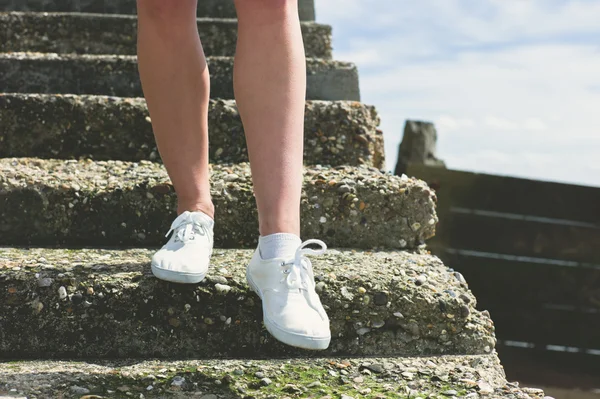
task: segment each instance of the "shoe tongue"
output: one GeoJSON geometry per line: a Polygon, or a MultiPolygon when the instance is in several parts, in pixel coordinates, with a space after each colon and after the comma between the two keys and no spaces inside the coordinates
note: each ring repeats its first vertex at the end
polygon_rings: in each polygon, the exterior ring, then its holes
{"type": "Polygon", "coordinates": [[[199,211],[195,212],[188,212],[190,215],[191,220],[202,225],[209,227],[213,227],[214,225],[214,220],[207,215],[203,212],[199,211]]]}
{"type": "Polygon", "coordinates": [[[213,219],[211,218],[203,212],[199,211],[193,212],[185,211],[179,215],[173,222],[173,226],[176,226],[186,221],[193,222],[209,227],[213,227],[214,223],[213,219]]]}
{"type": "Polygon", "coordinates": [[[185,211],[178,216],[177,216],[175,220],[173,221],[172,226],[174,228],[180,224],[187,220],[189,220],[189,215],[192,214],[188,211],[185,211]]]}

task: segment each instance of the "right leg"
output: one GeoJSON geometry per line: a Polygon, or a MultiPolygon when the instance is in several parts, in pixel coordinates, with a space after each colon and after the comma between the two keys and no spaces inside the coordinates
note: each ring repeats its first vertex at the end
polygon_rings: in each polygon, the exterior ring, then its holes
{"type": "Polygon", "coordinates": [[[177,194],[179,215],[172,224],[173,234],[166,245],[152,257],[151,270],[158,278],[179,283],[197,283],[206,277],[213,244],[213,227],[214,209],[210,195],[208,159],[208,130],[209,74],[198,33],[196,19],[197,0],[137,0],[138,10],[138,61],[143,90],[152,120],[153,129],[159,151],[177,194]]]}
{"type": "Polygon", "coordinates": [[[208,131],[209,73],[198,33],[196,19],[197,0],[137,0],[138,16],[138,54],[139,70],[143,88],[152,121],[153,129],[159,151],[178,197],[178,214],[187,211],[201,211],[214,218],[214,209],[210,195],[208,160],[208,131]]]}

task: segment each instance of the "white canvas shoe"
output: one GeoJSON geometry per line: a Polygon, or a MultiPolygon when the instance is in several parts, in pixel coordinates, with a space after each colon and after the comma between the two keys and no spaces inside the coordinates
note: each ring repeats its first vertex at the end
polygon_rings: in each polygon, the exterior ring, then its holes
{"type": "Polygon", "coordinates": [[[166,236],[173,232],[169,240],[152,258],[151,267],[153,274],[159,279],[177,283],[197,283],[203,280],[207,273],[213,246],[213,231],[214,221],[208,216],[202,212],[192,212],[186,211],[177,217],[172,224],[170,229],[166,236]]]}
{"type": "Polygon", "coordinates": [[[293,259],[262,259],[258,248],[255,253],[247,268],[247,279],[250,287],[261,297],[265,327],[275,338],[284,343],[293,346],[313,350],[325,350],[329,345],[331,337],[329,321],[328,317],[315,290],[315,284],[311,261],[305,255],[320,255],[326,251],[326,244],[319,240],[307,240],[297,250],[293,259]],[[315,244],[321,247],[318,251],[305,247],[311,244],[315,244]]]}

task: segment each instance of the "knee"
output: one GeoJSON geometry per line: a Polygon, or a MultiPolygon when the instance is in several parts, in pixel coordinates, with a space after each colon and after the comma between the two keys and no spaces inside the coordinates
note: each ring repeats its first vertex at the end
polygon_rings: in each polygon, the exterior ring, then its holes
{"type": "Polygon", "coordinates": [[[183,22],[192,18],[195,20],[196,14],[197,0],[137,0],[138,17],[149,19],[154,23],[175,27],[183,22]]]}
{"type": "Polygon", "coordinates": [[[297,13],[297,4],[298,0],[235,0],[235,3],[238,19],[253,19],[258,18],[262,20],[267,19],[278,19],[290,14],[291,13],[297,13]]]}

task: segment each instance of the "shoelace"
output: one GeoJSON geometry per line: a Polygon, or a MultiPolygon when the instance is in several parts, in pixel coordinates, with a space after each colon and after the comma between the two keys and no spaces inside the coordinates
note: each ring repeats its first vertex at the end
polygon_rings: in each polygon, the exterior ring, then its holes
{"type": "Polygon", "coordinates": [[[285,276],[279,282],[284,283],[290,288],[293,289],[295,288],[300,289],[308,287],[308,280],[312,284],[314,283],[310,275],[312,271],[312,264],[306,255],[321,255],[325,253],[327,249],[326,245],[323,241],[315,239],[311,239],[302,243],[296,251],[294,259],[286,262],[282,262],[282,272],[285,276]],[[321,248],[316,250],[315,249],[307,248],[307,246],[313,244],[317,245],[321,248]]]}
{"type": "Polygon", "coordinates": [[[205,226],[196,222],[189,216],[175,224],[174,221],[170,229],[164,237],[168,237],[171,232],[175,231],[175,241],[188,242],[186,241],[194,240],[196,232],[201,235],[206,235],[207,233],[205,226]]]}

